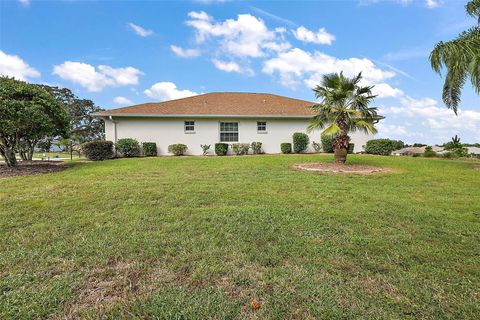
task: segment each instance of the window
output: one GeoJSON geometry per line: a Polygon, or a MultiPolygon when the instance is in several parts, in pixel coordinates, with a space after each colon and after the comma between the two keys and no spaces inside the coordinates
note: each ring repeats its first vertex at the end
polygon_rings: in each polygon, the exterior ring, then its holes
{"type": "Polygon", "coordinates": [[[223,142],[238,142],[238,135],[239,137],[238,130],[238,122],[220,122],[220,141],[223,142]]]}
{"type": "Polygon", "coordinates": [[[257,122],[257,131],[260,132],[266,132],[267,128],[266,127],[266,122],[257,122]]]}
{"type": "Polygon", "coordinates": [[[195,131],[195,122],[193,121],[185,121],[184,123],[184,127],[185,133],[194,133],[195,131]]]}

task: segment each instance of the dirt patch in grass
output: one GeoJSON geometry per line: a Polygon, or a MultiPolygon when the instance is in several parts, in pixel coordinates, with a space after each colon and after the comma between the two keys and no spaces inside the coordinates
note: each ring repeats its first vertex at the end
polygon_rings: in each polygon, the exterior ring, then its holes
{"type": "Polygon", "coordinates": [[[139,263],[131,262],[112,262],[106,266],[93,269],[88,276],[76,300],[68,305],[66,307],[62,316],[57,319],[76,319],[81,318],[84,313],[91,310],[97,310],[100,316],[109,311],[111,307],[116,303],[125,302],[132,299],[133,295],[139,291],[141,279],[144,279],[145,271],[139,263]]]}
{"type": "Polygon", "coordinates": [[[343,174],[349,173],[356,174],[368,174],[379,173],[392,172],[393,170],[389,168],[385,168],[365,165],[351,164],[324,163],[323,163],[305,163],[301,164],[295,164],[293,167],[294,169],[302,171],[320,173],[343,174]]]}
{"type": "Polygon", "coordinates": [[[59,172],[67,169],[67,165],[61,162],[39,162],[41,161],[35,162],[33,161],[29,162],[25,162],[21,161],[23,162],[19,162],[17,167],[8,167],[4,164],[0,164],[0,179],[2,178],[20,176],[25,176],[32,175],[49,173],[54,172],[59,172]]]}

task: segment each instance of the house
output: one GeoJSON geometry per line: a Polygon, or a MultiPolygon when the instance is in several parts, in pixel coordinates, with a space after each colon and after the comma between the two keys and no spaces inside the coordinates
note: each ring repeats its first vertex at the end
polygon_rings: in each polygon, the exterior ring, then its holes
{"type": "MultiPolygon", "coordinates": [[[[392,152],[393,155],[402,156],[410,156],[416,154],[422,154],[425,152],[426,146],[422,146],[424,147],[406,147],[392,152]]],[[[445,151],[443,147],[437,146],[432,146],[432,151],[436,152],[437,154],[441,154],[445,151]]]]}
{"type": "MultiPolygon", "coordinates": [[[[295,99],[272,94],[256,93],[220,92],[206,94],[156,103],[148,103],[99,112],[94,115],[105,119],[105,127],[106,139],[114,142],[122,138],[134,138],[140,142],[156,142],[159,155],[168,154],[168,145],[180,143],[187,145],[188,149],[187,154],[194,155],[202,155],[201,144],[212,144],[211,153],[216,142],[235,143],[250,143],[255,141],[262,142],[262,148],[265,153],[281,153],[280,144],[284,142],[292,142],[292,134],[296,132],[307,132],[307,127],[313,114],[310,108],[313,102],[295,99]]],[[[358,132],[351,135],[351,142],[355,144],[354,152],[362,151],[365,144],[373,136],[358,132]]],[[[308,133],[311,141],[320,141],[320,129],[308,133]]],[[[311,145],[307,151],[313,152],[311,145]]]]}

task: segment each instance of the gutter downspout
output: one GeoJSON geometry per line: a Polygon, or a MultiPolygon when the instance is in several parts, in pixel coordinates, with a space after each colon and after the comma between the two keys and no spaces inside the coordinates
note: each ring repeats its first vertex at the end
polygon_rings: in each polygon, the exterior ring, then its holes
{"type": "Polygon", "coordinates": [[[117,142],[117,123],[110,114],[109,116],[109,120],[113,123],[114,129],[114,135],[113,139],[115,152],[115,157],[117,157],[117,152],[115,146],[117,142]]]}

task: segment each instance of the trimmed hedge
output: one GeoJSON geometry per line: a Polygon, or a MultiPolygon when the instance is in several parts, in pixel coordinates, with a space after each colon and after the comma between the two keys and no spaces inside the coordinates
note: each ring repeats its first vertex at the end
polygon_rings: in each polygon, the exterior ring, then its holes
{"type": "Polygon", "coordinates": [[[142,145],[143,151],[143,155],[148,157],[151,156],[157,156],[157,147],[155,142],[143,142],[142,145]]]}
{"type": "Polygon", "coordinates": [[[299,153],[303,152],[307,149],[309,142],[309,138],[307,134],[299,132],[297,132],[293,134],[293,150],[295,153],[299,153]]]}
{"type": "Polygon", "coordinates": [[[131,138],[124,138],[118,140],[115,146],[116,146],[116,150],[121,153],[124,157],[136,157],[140,156],[141,151],[139,142],[135,139],[131,138]]]}
{"type": "Polygon", "coordinates": [[[396,141],[395,141],[388,139],[375,139],[367,141],[365,148],[365,152],[369,154],[384,155],[389,156],[394,150],[397,144],[396,141]]]}
{"type": "Polygon", "coordinates": [[[228,150],[228,144],[226,143],[216,143],[215,146],[215,154],[219,156],[225,156],[227,154],[228,150]]]}
{"type": "Polygon", "coordinates": [[[281,143],[281,152],[284,154],[290,154],[292,151],[292,144],[290,143],[281,143]]]}
{"type": "Polygon", "coordinates": [[[232,144],[232,151],[237,155],[247,155],[250,148],[250,144],[246,143],[236,143],[232,144]]]}
{"type": "Polygon", "coordinates": [[[101,160],[110,159],[114,157],[114,151],[113,149],[114,145],[112,141],[97,140],[99,141],[93,141],[82,144],[82,151],[87,159],[94,160],[101,160]]]}
{"type": "Polygon", "coordinates": [[[261,154],[263,153],[262,146],[262,142],[252,142],[251,145],[251,147],[253,154],[261,154]]]}
{"type": "Polygon", "coordinates": [[[334,152],[333,145],[334,138],[332,136],[324,135],[321,136],[321,140],[322,148],[323,152],[328,153],[332,153],[334,152]]]}
{"type": "Polygon", "coordinates": [[[185,144],[173,144],[168,146],[168,152],[172,153],[176,156],[180,156],[184,155],[188,148],[185,144]]]}

